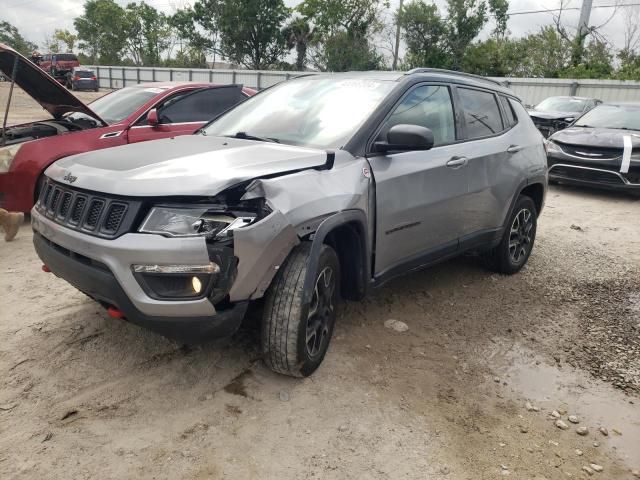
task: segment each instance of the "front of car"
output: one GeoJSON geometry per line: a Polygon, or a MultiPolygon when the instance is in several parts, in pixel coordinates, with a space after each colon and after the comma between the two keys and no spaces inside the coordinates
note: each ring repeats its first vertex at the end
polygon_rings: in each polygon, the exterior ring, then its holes
{"type": "Polygon", "coordinates": [[[567,127],[577,118],[583,114],[589,107],[589,99],[580,97],[574,97],[558,96],[545,99],[529,111],[530,116],[536,126],[546,139],[554,133],[567,127]]]}
{"type": "Polygon", "coordinates": [[[328,215],[349,208],[368,211],[370,178],[364,174],[367,160],[355,157],[341,148],[394,87],[394,82],[357,81],[316,75],[287,81],[247,100],[204,128],[202,134],[130,145],[78,155],[61,160],[47,170],[45,187],[32,213],[35,248],[47,268],[108,308],[110,313],[172,338],[191,342],[230,334],[238,327],[249,301],[262,296],[286,255],[328,215]]]}
{"type": "Polygon", "coordinates": [[[583,116],[571,127],[556,133],[546,141],[550,180],[559,182],[593,186],[604,188],[640,192],[640,104],[621,104],[601,104],[583,116]]]}

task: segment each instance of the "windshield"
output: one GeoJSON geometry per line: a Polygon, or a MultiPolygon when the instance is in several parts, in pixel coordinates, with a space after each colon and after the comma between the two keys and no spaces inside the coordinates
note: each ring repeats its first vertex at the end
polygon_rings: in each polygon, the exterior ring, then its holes
{"type": "Polygon", "coordinates": [[[575,113],[583,112],[587,104],[587,100],[567,97],[549,97],[536,106],[534,110],[545,111],[570,112],[577,112],[575,113]]]}
{"type": "Polygon", "coordinates": [[[216,136],[233,136],[241,132],[251,136],[269,138],[284,143],[322,148],[340,148],[347,142],[372,112],[395,86],[396,82],[375,80],[320,76],[309,76],[282,83],[240,104],[205,128],[204,134],[216,136]]]}
{"type": "MultiPolygon", "coordinates": [[[[116,123],[126,118],[152,98],[162,92],[163,90],[156,88],[126,87],[104,96],[88,104],[92,111],[109,124],[116,123]]],[[[77,119],[86,115],[79,113],[72,113],[69,118],[77,119]]]]}
{"type": "Polygon", "coordinates": [[[621,129],[640,130],[640,105],[601,105],[583,115],[574,126],[621,129]]]}

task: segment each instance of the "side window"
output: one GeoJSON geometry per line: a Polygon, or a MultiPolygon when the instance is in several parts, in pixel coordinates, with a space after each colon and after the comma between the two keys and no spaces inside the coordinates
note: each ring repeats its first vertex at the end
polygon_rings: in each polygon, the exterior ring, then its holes
{"type": "Polygon", "coordinates": [[[162,123],[176,123],[185,122],[208,121],[235,105],[244,99],[241,88],[234,86],[232,87],[221,87],[198,91],[177,100],[159,110],[159,117],[162,123]]]}
{"type": "MultiPolygon", "coordinates": [[[[191,89],[190,90],[184,91],[171,95],[160,102],[152,108],[156,108],[160,112],[163,108],[167,107],[177,101],[181,98],[195,91],[191,89]]],[[[135,125],[140,126],[148,125],[147,121],[147,117],[146,113],[138,120],[135,125]]],[[[168,123],[167,121],[163,123],[168,123]]]]}
{"type": "Polygon", "coordinates": [[[401,100],[383,126],[380,136],[384,138],[391,127],[400,124],[409,124],[422,126],[431,129],[434,135],[434,146],[455,142],[455,123],[451,97],[448,87],[444,86],[431,85],[429,86],[420,86],[410,91],[408,95],[401,100]]]}
{"type": "Polygon", "coordinates": [[[467,139],[479,138],[496,134],[503,130],[503,126],[496,98],[494,94],[486,91],[463,88],[458,88],[459,95],[467,129],[467,139]]]}
{"type": "Polygon", "coordinates": [[[509,101],[506,97],[500,95],[499,98],[505,113],[505,122],[507,127],[509,128],[517,124],[517,118],[509,101]]]}

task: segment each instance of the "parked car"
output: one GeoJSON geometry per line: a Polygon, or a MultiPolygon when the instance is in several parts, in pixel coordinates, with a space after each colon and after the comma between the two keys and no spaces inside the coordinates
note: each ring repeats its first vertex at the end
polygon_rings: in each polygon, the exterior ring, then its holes
{"type": "Polygon", "coordinates": [[[545,138],[550,136],[555,132],[561,130],[571,124],[574,120],[603,102],[597,99],[591,98],[571,96],[556,96],[545,99],[528,112],[535,124],[545,138]]]}
{"type": "Polygon", "coordinates": [[[374,72],[306,76],[283,82],[242,103],[202,129],[201,134],[120,147],[72,156],[55,163],[46,172],[46,185],[32,213],[35,247],[47,270],[53,272],[108,308],[110,314],[188,343],[235,332],[250,302],[265,296],[261,346],[268,364],[276,372],[296,376],[309,376],[321,363],[332,335],[339,299],[360,300],[368,289],[394,277],[471,250],[480,250],[491,268],[510,275],[521,269],[531,253],[548,180],[543,140],[513,92],[482,77],[432,69],[417,69],[408,73],[374,72]]]}
{"type": "Polygon", "coordinates": [[[49,53],[41,56],[38,64],[44,71],[48,73],[59,82],[64,84],[67,79],[67,75],[75,68],[79,67],[80,65],[79,61],[76,55],[72,53],[49,53]]]}
{"type": "Polygon", "coordinates": [[[549,177],[552,181],[640,193],[640,103],[614,103],[600,105],[577,120],[571,127],[556,133],[547,140],[547,147],[549,177]]]}
{"type": "Polygon", "coordinates": [[[0,70],[10,78],[15,58],[19,59],[16,84],[37,101],[54,118],[7,127],[0,139],[0,207],[11,210],[28,212],[37,198],[38,182],[46,168],[57,159],[77,153],[147,140],[191,134],[212,118],[256,92],[238,85],[217,85],[204,83],[175,82],[142,84],[117,90],[94,101],[88,106],[42,71],[30,61],[10,48],[0,44],[0,70]]]}
{"type": "Polygon", "coordinates": [[[94,71],[85,67],[77,67],[67,74],[65,86],[71,90],[92,90],[98,92],[99,90],[99,81],[94,71]]]}

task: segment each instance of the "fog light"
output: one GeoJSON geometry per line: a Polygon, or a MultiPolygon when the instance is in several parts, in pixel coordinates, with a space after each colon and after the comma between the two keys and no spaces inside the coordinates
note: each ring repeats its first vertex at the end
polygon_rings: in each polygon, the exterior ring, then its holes
{"type": "Polygon", "coordinates": [[[137,273],[175,274],[202,273],[216,274],[220,272],[220,268],[216,263],[210,262],[209,264],[199,265],[163,265],[143,264],[133,265],[133,271],[137,273]]]}
{"type": "Polygon", "coordinates": [[[202,291],[202,284],[199,278],[195,276],[193,277],[192,278],[192,286],[195,293],[198,294],[202,291]]]}

